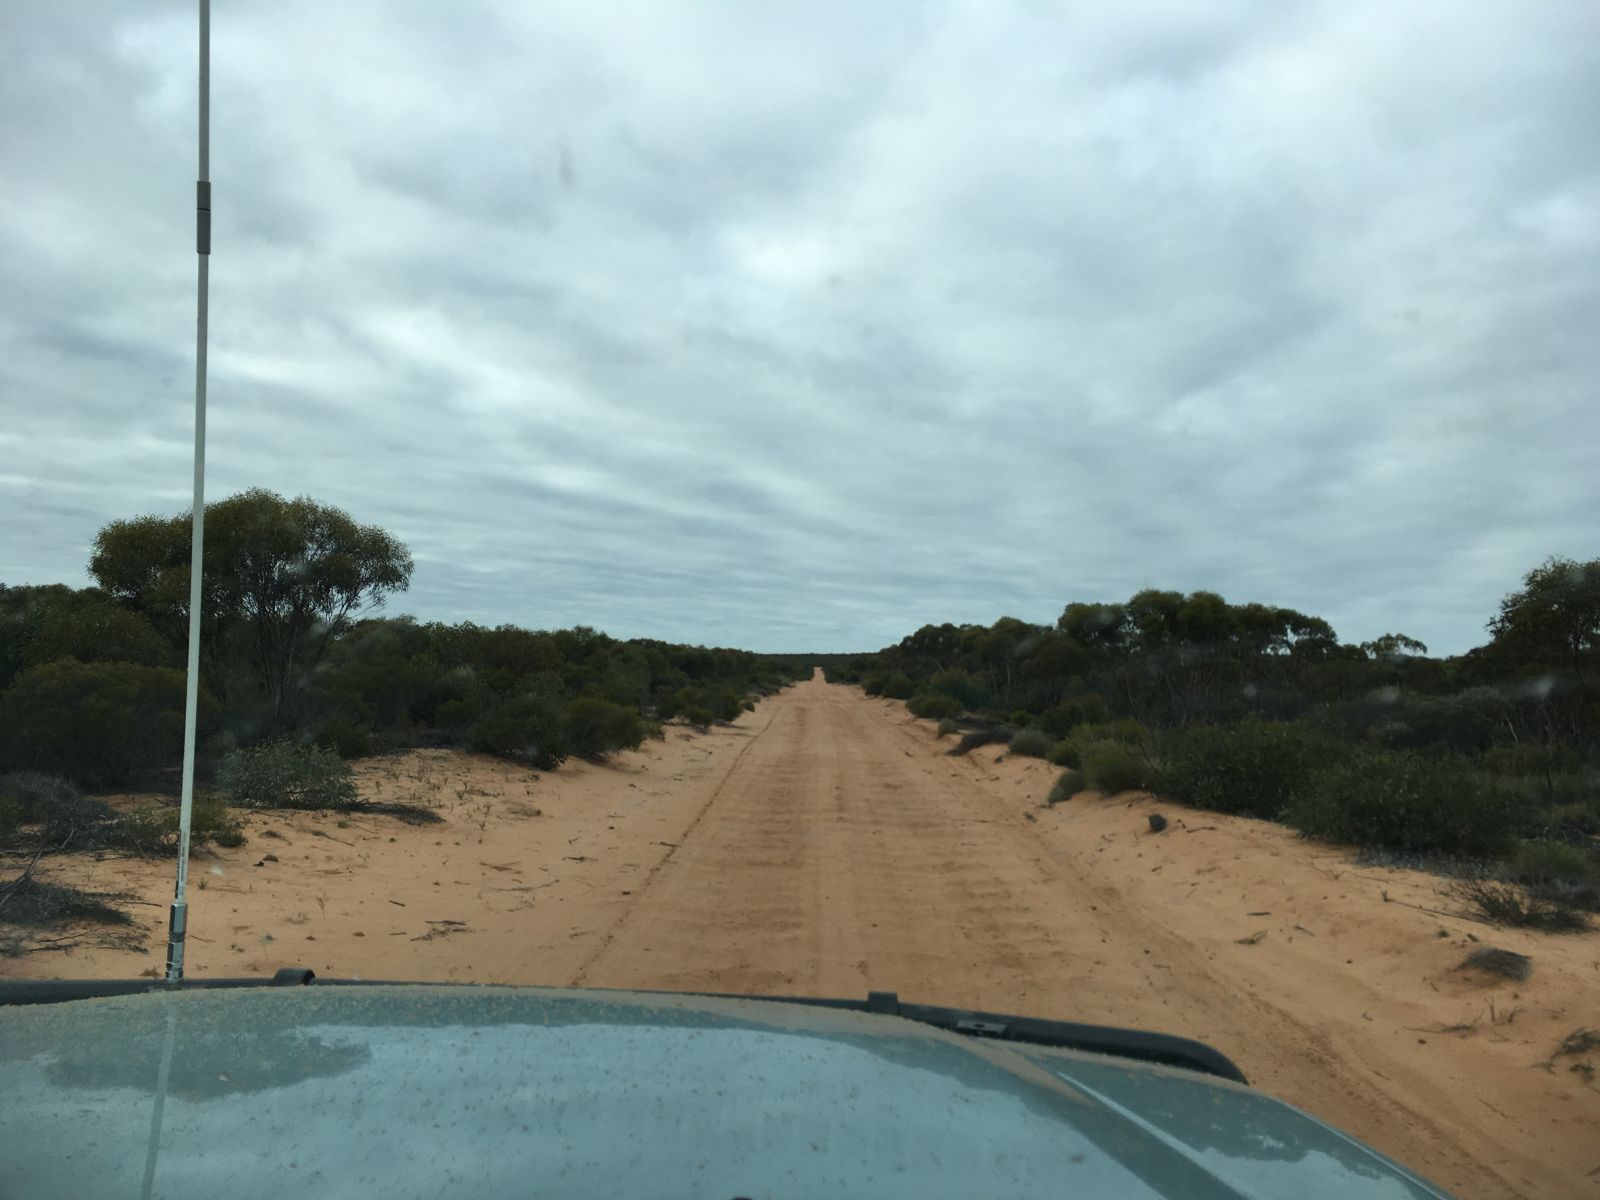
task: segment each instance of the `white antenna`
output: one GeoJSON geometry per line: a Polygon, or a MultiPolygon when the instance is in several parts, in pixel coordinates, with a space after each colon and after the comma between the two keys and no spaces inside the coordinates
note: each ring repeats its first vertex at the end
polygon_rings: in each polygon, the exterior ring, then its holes
{"type": "Polygon", "coordinates": [[[206,406],[209,260],[211,236],[211,201],[209,171],[209,0],[199,0],[199,104],[197,207],[197,252],[198,260],[192,534],[187,665],[179,838],[175,896],[170,912],[166,972],[167,982],[182,981],[187,918],[186,894],[192,817],[200,653],[204,524],[204,477],[206,406]]]}

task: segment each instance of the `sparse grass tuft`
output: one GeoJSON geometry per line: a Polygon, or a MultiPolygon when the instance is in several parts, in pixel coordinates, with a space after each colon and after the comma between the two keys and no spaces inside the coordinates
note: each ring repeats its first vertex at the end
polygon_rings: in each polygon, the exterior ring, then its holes
{"type": "Polygon", "coordinates": [[[1458,881],[1451,889],[1451,894],[1467,906],[1470,912],[1494,924],[1552,932],[1580,932],[1591,928],[1588,919],[1580,912],[1565,905],[1529,895],[1520,888],[1482,878],[1469,878],[1458,881]]]}

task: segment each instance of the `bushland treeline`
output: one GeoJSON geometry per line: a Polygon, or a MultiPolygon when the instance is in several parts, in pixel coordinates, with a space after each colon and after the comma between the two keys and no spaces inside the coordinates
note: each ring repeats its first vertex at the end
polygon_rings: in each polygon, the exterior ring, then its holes
{"type": "MultiPolygon", "coordinates": [[[[790,682],[795,668],[745,651],[616,639],[586,627],[546,631],[377,616],[375,610],[408,586],[413,564],[405,545],[388,533],[317,501],[252,490],[207,506],[202,631],[201,774],[238,748],[284,739],[327,746],[347,758],[400,747],[458,745],[551,766],[572,754],[594,757],[639,744],[664,721],[678,717],[700,726],[736,718],[753,700],[790,682]]],[[[189,515],[116,520],[100,531],[88,565],[96,586],[0,586],[0,770],[48,772],[94,788],[142,783],[177,764],[181,748],[190,556],[189,515]]]]}
{"type": "Polygon", "coordinates": [[[1068,603],[1053,625],[1004,617],[990,625],[926,625],[890,648],[828,664],[828,678],[907,702],[912,711],[963,735],[962,747],[1002,741],[1067,767],[1056,798],[1086,787],[1109,792],[1146,787],[1184,803],[1290,822],[1308,834],[1404,851],[1516,862],[1552,890],[1600,907],[1600,563],[1552,559],[1529,572],[1487,619],[1485,644],[1457,657],[1431,657],[1423,643],[1400,632],[1358,644],[1341,642],[1326,619],[1258,602],[1233,604],[1215,593],[1146,589],[1119,603],[1068,603]]]}

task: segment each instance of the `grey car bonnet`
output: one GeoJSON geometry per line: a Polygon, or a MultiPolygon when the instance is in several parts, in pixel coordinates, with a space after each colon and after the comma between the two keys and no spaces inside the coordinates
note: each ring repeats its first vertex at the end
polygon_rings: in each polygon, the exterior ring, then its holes
{"type": "Polygon", "coordinates": [[[30,1197],[139,1196],[149,1165],[151,1195],[194,1198],[277,1196],[293,1191],[353,1197],[700,1196],[839,1196],[1434,1197],[1444,1194],[1346,1136],[1250,1088],[1197,1074],[1062,1050],[955,1035],[890,1016],[765,1002],[643,993],[403,985],[154,993],[0,1009],[2,1193],[30,1197]]]}

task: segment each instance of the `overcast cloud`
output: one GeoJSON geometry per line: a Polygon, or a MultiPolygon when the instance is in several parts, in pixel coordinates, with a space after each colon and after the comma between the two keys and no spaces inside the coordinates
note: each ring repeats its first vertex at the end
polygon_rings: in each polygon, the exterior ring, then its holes
{"type": "MultiPolygon", "coordinates": [[[[1282,3],[655,4],[217,2],[213,19],[214,251],[208,496],[258,485],[333,502],[405,539],[418,567],[395,612],[772,649],[874,649],[929,621],[1053,620],[1068,599],[1118,599],[1150,584],[1290,605],[1327,617],[1347,641],[1400,629],[1447,653],[1477,644],[1497,600],[1546,555],[1600,556],[1600,131],[1600,10],[1592,2],[1282,3]]],[[[107,519],[187,509],[192,402],[195,19],[189,4],[72,2],[5,6],[0,52],[0,581],[84,583],[89,542],[107,519]]]]}

